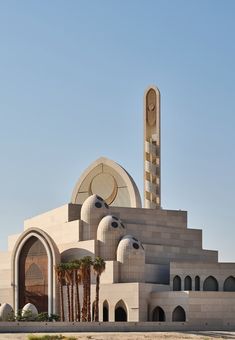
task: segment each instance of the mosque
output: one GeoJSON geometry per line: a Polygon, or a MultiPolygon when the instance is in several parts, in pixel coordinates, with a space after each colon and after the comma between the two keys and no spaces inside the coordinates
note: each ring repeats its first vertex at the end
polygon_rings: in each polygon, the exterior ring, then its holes
{"type": "MultiPolygon", "coordinates": [[[[16,311],[29,302],[33,303],[40,312],[59,313],[60,304],[56,276],[54,268],[57,264],[86,256],[100,256],[106,260],[106,269],[101,278],[99,313],[100,321],[155,321],[161,323],[190,322],[196,325],[214,324],[219,326],[233,324],[235,317],[235,263],[218,263],[218,251],[202,249],[202,230],[187,228],[187,212],[179,210],[166,210],[161,207],[161,182],[160,91],[152,85],[145,91],[144,98],[144,200],[143,206],[138,189],[133,179],[127,171],[115,162],[103,157],[98,159],[86,169],[74,187],[70,202],[65,205],[29,219],[25,220],[23,233],[9,236],[7,252],[0,252],[0,304],[9,303],[16,311]]],[[[95,284],[92,284],[92,302],[95,298],[95,284]]]]}

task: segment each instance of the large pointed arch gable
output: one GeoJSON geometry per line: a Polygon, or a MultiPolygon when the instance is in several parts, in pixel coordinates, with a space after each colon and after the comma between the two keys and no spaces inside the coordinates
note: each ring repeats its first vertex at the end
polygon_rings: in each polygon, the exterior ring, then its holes
{"type": "Polygon", "coordinates": [[[26,242],[33,236],[37,238],[41,241],[45,248],[47,253],[48,259],[48,314],[55,313],[57,312],[57,308],[58,294],[57,289],[55,272],[54,268],[60,261],[60,254],[58,249],[56,245],[49,235],[44,231],[38,228],[29,228],[21,234],[16,243],[12,252],[12,256],[11,260],[12,264],[12,276],[13,298],[13,302],[15,312],[19,309],[19,262],[21,251],[26,242]]]}
{"type": "MultiPolygon", "coordinates": [[[[137,208],[141,208],[141,200],[138,188],[130,174],[121,166],[115,162],[105,157],[101,157],[92,163],[83,173],[76,184],[73,191],[71,199],[71,203],[77,204],[78,203],[83,203],[87,196],[93,194],[89,192],[88,184],[86,186],[84,190],[84,182],[91,183],[95,176],[91,174],[100,166],[105,166],[113,171],[113,175],[115,178],[115,174],[120,178],[121,178],[127,190],[129,197],[129,207],[137,208]],[[84,200],[80,198],[84,195],[84,200]]],[[[118,195],[118,190],[122,188],[117,185],[117,191],[116,195],[118,195]]],[[[116,205],[113,203],[106,202],[111,205],[116,205]]]]}

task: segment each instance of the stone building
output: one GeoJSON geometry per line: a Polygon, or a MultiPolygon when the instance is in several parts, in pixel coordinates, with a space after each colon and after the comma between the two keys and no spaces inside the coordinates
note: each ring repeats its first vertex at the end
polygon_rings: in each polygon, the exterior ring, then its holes
{"type": "MultiPolygon", "coordinates": [[[[28,302],[35,304],[39,311],[58,312],[59,308],[58,288],[55,275],[54,266],[58,263],[80,258],[86,255],[103,257],[106,262],[106,269],[101,278],[100,301],[99,309],[100,321],[133,321],[190,322],[196,325],[208,323],[228,325],[234,323],[235,309],[235,263],[218,263],[218,251],[202,249],[202,230],[187,228],[187,211],[168,210],[161,208],[160,95],[158,88],[149,87],[144,96],[144,198],[143,207],[137,186],[128,172],[115,162],[103,157],[97,160],[86,169],[75,186],[70,202],[63,206],[26,220],[22,234],[9,236],[8,251],[0,253],[0,303],[8,302],[16,310],[21,308],[28,302]]],[[[95,297],[95,285],[92,285],[92,302],[95,297]]]]}

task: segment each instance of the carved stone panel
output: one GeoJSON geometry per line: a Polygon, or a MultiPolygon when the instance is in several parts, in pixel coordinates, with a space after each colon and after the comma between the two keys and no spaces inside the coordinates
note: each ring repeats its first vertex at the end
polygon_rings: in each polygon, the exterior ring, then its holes
{"type": "Polygon", "coordinates": [[[147,94],[146,103],[147,116],[147,122],[150,126],[154,126],[154,125],[156,122],[156,94],[154,90],[152,89],[151,88],[147,94]]]}

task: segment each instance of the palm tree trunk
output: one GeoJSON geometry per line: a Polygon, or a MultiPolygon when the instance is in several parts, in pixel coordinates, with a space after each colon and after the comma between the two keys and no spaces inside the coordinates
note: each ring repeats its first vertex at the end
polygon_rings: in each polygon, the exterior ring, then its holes
{"type": "Polygon", "coordinates": [[[89,323],[91,320],[91,270],[89,265],[88,269],[87,282],[87,319],[89,323]]]}
{"type": "Polygon", "coordinates": [[[95,307],[95,321],[98,322],[99,320],[99,294],[100,280],[100,276],[97,272],[96,279],[96,292],[95,307]]]}
{"type": "Polygon", "coordinates": [[[71,312],[70,314],[71,308],[70,293],[69,285],[70,284],[66,283],[67,293],[67,299],[68,313],[68,318],[70,322],[71,320],[71,312]]]}
{"type": "Polygon", "coordinates": [[[78,273],[76,270],[75,275],[75,281],[76,289],[75,287],[76,291],[76,309],[77,307],[76,314],[76,320],[80,322],[80,306],[79,291],[78,273]]]}
{"type": "Polygon", "coordinates": [[[87,275],[85,271],[83,278],[83,299],[82,316],[82,321],[87,321],[87,281],[86,283],[87,279],[86,277],[87,275]]]}
{"type": "Polygon", "coordinates": [[[63,286],[61,281],[60,284],[60,312],[61,316],[60,314],[61,321],[63,321],[64,323],[65,319],[64,310],[64,306],[63,291],[63,286]]]}
{"type": "MultiPolygon", "coordinates": [[[[74,283],[72,278],[71,285],[71,314],[70,312],[71,316],[71,321],[74,321],[74,283]]],[[[71,276],[73,274],[72,272],[71,276]]]]}

